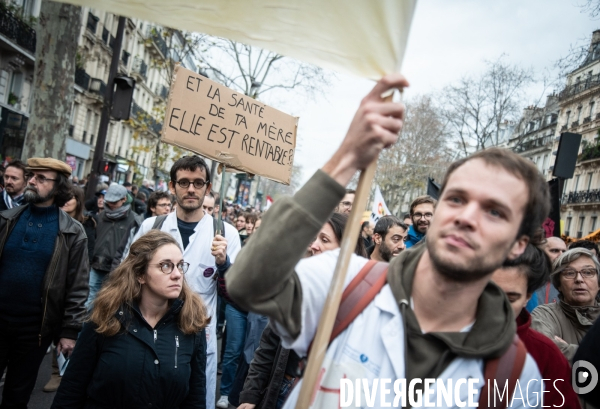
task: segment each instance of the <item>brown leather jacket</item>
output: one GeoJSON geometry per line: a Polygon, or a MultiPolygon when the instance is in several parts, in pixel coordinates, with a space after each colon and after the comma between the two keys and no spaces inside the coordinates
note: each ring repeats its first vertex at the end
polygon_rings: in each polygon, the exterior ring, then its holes
{"type": "MultiPolygon", "coordinates": [[[[59,232],[55,241],[53,256],[43,278],[42,297],[43,314],[40,332],[40,339],[49,335],[60,338],[77,339],[86,312],[85,305],[89,290],[89,264],[86,235],[82,226],[63,211],[59,209],[59,232]]],[[[29,205],[25,205],[0,212],[0,258],[8,237],[21,214],[29,205]]]]}

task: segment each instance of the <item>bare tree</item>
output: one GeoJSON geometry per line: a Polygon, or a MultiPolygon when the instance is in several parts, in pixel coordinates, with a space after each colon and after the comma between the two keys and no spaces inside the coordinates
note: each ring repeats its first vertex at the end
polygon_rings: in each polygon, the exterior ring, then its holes
{"type": "Polygon", "coordinates": [[[33,87],[35,91],[32,101],[32,108],[22,155],[23,159],[38,156],[45,157],[66,158],[66,139],[68,131],[70,113],[74,97],[74,78],[76,62],[77,43],[80,26],[75,23],[81,21],[81,7],[45,0],[42,3],[36,31],[37,37],[36,55],[33,87]]]}
{"type": "Polygon", "coordinates": [[[457,85],[449,85],[441,92],[442,114],[450,129],[464,154],[467,155],[473,151],[496,145],[500,142],[499,135],[502,123],[518,119],[525,100],[525,88],[534,82],[534,77],[532,71],[515,65],[511,65],[503,61],[503,56],[496,61],[487,63],[488,69],[480,76],[466,76],[459,80],[457,85]]]}
{"type": "Polygon", "coordinates": [[[383,151],[379,158],[375,181],[380,188],[385,201],[391,212],[397,215],[403,210],[403,206],[417,196],[425,193],[427,185],[427,177],[431,177],[440,181],[454,156],[453,151],[447,144],[448,134],[444,120],[438,109],[433,103],[432,97],[428,95],[423,95],[406,102],[406,115],[405,124],[397,142],[392,148],[383,151]]]}

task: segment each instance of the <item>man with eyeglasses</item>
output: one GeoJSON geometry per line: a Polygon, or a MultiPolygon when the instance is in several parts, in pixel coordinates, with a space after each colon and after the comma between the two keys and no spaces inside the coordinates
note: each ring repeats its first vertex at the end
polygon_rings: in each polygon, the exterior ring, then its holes
{"type": "Polygon", "coordinates": [[[423,240],[430,226],[433,217],[436,200],[426,194],[425,196],[418,197],[411,203],[410,210],[410,215],[412,220],[412,224],[408,230],[408,238],[406,242],[406,248],[410,248],[422,240],[423,240]]]}
{"type": "Polygon", "coordinates": [[[151,194],[148,200],[148,207],[151,212],[151,217],[155,216],[166,215],[170,213],[172,205],[169,192],[158,191],[151,193],[151,194]]]}
{"type": "MultiPolygon", "coordinates": [[[[133,241],[152,229],[156,228],[171,234],[179,243],[183,250],[183,259],[191,264],[186,276],[186,280],[193,290],[201,296],[213,318],[206,330],[207,338],[206,408],[215,408],[215,401],[217,370],[217,346],[216,329],[217,287],[216,274],[223,275],[234,261],[241,248],[239,236],[235,228],[227,223],[223,223],[225,234],[215,231],[213,217],[205,213],[202,205],[206,196],[211,191],[210,170],[203,158],[195,155],[184,157],[175,162],[171,169],[169,186],[171,193],[175,196],[177,205],[175,211],[169,214],[162,220],[155,217],[146,219],[133,239],[133,241]]],[[[223,379],[220,391],[223,391],[223,379]]],[[[126,248],[125,256],[129,253],[126,248]]]]}
{"type": "Polygon", "coordinates": [[[346,189],[346,193],[341,201],[334,211],[338,213],[344,213],[348,214],[351,212],[355,196],[355,190],[351,189],[346,189]]]}
{"type": "Polygon", "coordinates": [[[70,181],[71,169],[65,162],[50,158],[31,158],[27,160],[29,177],[24,193],[25,204],[0,213],[0,373],[6,372],[1,408],[26,408],[35,384],[39,367],[50,344],[54,341],[58,352],[68,356],[73,349],[85,315],[85,303],[88,292],[88,269],[87,238],[81,225],[60,209],[72,197],[70,181]]]}
{"type": "Polygon", "coordinates": [[[118,253],[120,245],[126,238],[129,235],[133,236],[138,229],[142,222],[142,217],[131,208],[131,204],[127,204],[127,189],[123,186],[116,183],[112,183],[107,190],[104,199],[104,211],[99,214],[97,218],[96,237],[92,259],[89,284],[89,294],[86,306],[90,309],[95,298],[112,269],[113,260],[118,253]]]}

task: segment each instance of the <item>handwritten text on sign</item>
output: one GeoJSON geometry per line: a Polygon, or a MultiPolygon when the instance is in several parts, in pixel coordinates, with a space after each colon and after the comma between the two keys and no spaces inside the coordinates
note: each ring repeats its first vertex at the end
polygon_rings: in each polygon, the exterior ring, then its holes
{"type": "Polygon", "coordinates": [[[175,70],[173,84],[171,88],[163,126],[162,141],[188,149],[242,171],[267,177],[289,185],[296,143],[297,118],[283,113],[239,92],[230,89],[178,65],[175,70]]]}

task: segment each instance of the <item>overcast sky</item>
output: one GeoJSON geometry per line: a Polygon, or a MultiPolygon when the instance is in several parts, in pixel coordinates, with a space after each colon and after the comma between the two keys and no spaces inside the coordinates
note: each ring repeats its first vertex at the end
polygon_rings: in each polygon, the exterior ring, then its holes
{"type": "MultiPolygon", "coordinates": [[[[580,43],[589,38],[595,29],[600,29],[600,20],[593,20],[578,7],[586,0],[513,0],[493,1],[463,0],[419,0],[413,21],[402,71],[412,85],[404,94],[405,99],[410,99],[412,95],[435,92],[465,75],[481,73],[485,68],[485,60],[495,60],[505,53],[509,62],[532,68],[539,73],[569,51],[570,45],[580,43]]],[[[303,182],[325,163],[339,145],[361,99],[372,87],[373,83],[363,79],[337,74],[337,78],[329,89],[326,95],[318,96],[315,101],[298,100],[277,108],[300,117],[298,135],[299,147],[295,156],[295,162],[303,168],[303,182]]],[[[531,91],[531,100],[536,101],[540,97],[538,89],[531,91]]]]}

